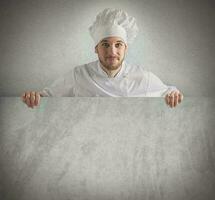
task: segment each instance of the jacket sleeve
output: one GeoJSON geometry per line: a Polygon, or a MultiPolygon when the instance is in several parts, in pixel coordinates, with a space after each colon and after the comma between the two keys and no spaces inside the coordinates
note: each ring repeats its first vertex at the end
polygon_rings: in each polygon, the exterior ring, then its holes
{"type": "Polygon", "coordinates": [[[147,95],[145,96],[150,97],[166,97],[164,96],[172,91],[178,91],[178,90],[175,86],[165,85],[156,75],[151,72],[148,72],[148,80],[147,95]]]}
{"type": "Polygon", "coordinates": [[[74,77],[74,70],[72,70],[67,73],[61,76],[56,80],[49,86],[44,88],[40,91],[40,95],[44,97],[70,97],[75,96],[74,91],[75,84],[74,77]]]}

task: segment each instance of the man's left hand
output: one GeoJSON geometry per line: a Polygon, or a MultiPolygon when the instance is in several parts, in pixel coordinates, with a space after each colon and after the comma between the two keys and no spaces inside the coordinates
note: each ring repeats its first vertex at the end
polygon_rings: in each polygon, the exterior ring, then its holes
{"type": "Polygon", "coordinates": [[[181,103],[183,99],[183,95],[180,91],[176,90],[177,91],[173,91],[169,93],[165,96],[165,100],[166,104],[170,106],[171,108],[175,107],[180,103],[181,103]]]}

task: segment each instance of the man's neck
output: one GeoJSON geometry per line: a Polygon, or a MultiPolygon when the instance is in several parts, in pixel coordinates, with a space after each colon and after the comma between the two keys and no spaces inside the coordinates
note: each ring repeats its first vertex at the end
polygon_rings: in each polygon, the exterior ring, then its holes
{"type": "Polygon", "coordinates": [[[122,65],[118,68],[114,70],[109,70],[107,69],[100,63],[101,68],[107,73],[108,77],[112,78],[116,76],[120,70],[122,66],[122,65]]]}

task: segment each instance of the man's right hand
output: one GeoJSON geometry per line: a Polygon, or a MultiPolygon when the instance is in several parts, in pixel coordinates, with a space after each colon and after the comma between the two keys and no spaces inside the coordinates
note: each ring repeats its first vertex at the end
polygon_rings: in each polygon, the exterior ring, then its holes
{"type": "Polygon", "coordinates": [[[24,92],[21,97],[23,102],[30,108],[30,107],[33,108],[35,107],[33,106],[38,106],[40,102],[40,98],[41,96],[39,92],[31,91],[27,92],[24,92]]]}

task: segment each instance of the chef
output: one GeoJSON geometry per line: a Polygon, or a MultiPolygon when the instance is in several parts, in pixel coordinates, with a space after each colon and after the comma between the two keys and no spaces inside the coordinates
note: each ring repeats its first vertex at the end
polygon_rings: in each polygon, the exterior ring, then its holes
{"type": "Polygon", "coordinates": [[[166,103],[172,108],[178,105],[182,101],[183,97],[182,93],[174,86],[166,86],[156,75],[151,72],[146,70],[141,66],[128,63],[125,58],[129,46],[134,40],[138,33],[138,29],[135,18],[128,15],[125,11],[118,9],[113,9],[107,8],[98,14],[93,24],[89,27],[89,31],[95,43],[95,52],[98,56],[98,60],[93,61],[89,63],[75,67],[52,83],[50,86],[45,88],[41,91],[30,91],[24,92],[21,97],[23,101],[30,107],[33,108],[38,105],[40,101],[40,97],[62,96],[69,97],[164,97],[166,103]]]}

